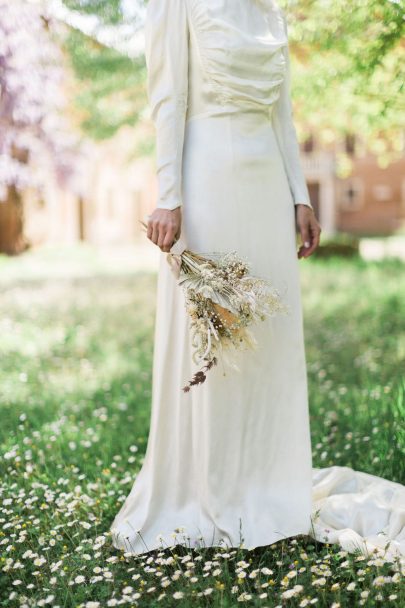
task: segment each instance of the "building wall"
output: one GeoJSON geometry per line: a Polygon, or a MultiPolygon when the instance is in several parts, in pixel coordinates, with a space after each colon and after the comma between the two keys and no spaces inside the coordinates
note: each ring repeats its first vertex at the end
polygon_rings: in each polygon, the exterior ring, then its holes
{"type": "Polygon", "coordinates": [[[384,169],[378,166],[373,156],[370,154],[355,161],[352,175],[347,180],[338,180],[337,187],[337,229],[358,234],[390,234],[400,229],[405,220],[405,193],[404,189],[405,179],[405,158],[393,163],[384,169]],[[354,196],[350,197],[349,192],[354,191],[354,196]]]}
{"type": "MultiPolygon", "coordinates": [[[[98,245],[124,244],[139,241],[145,237],[140,221],[154,209],[158,193],[154,157],[132,159],[135,141],[133,131],[124,129],[114,139],[93,146],[88,153],[84,189],[81,196],[61,190],[50,176],[42,195],[27,191],[24,199],[25,221],[25,233],[32,245],[51,244],[68,244],[83,240],[98,245]]],[[[370,153],[354,159],[352,175],[345,179],[336,178],[335,149],[320,149],[315,146],[310,152],[302,150],[302,164],[309,188],[312,203],[325,235],[341,231],[366,235],[392,234],[405,225],[405,157],[383,169],[379,167],[374,157],[370,153]]]]}
{"type": "Polygon", "coordinates": [[[331,234],[340,231],[361,235],[386,235],[394,233],[405,226],[405,155],[385,168],[379,166],[375,157],[364,149],[364,145],[359,146],[360,150],[357,154],[351,157],[353,165],[351,175],[344,179],[340,178],[336,175],[335,157],[345,148],[343,142],[338,142],[333,149],[320,149],[312,137],[310,144],[301,148],[303,170],[306,177],[313,206],[324,233],[331,234]]]}
{"type": "Polygon", "coordinates": [[[157,188],[153,158],[143,158],[130,160],[132,141],[121,134],[117,139],[92,147],[88,154],[87,164],[84,171],[85,179],[81,195],[61,190],[50,174],[42,194],[31,191],[24,193],[25,233],[32,246],[47,244],[68,244],[83,240],[98,245],[107,245],[129,243],[145,238],[140,220],[144,220],[146,215],[152,211],[157,195],[157,188]]]}

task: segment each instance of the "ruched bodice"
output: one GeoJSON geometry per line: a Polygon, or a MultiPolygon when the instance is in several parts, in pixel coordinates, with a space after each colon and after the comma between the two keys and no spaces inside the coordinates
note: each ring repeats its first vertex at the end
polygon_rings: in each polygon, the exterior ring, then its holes
{"type": "Polygon", "coordinates": [[[285,76],[287,39],[283,17],[279,10],[265,10],[253,0],[212,0],[208,2],[201,0],[187,0],[189,8],[189,20],[192,39],[189,66],[189,104],[187,118],[204,113],[217,113],[256,109],[267,111],[279,96],[280,88],[285,76]]]}
{"type": "Polygon", "coordinates": [[[264,113],[269,126],[273,128],[283,160],[294,204],[304,204],[311,207],[310,198],[300,163],[299,148],[293,120],[290,93],[290,75],[287,25],[284,13],[273,0],[149,0],[145,30],[146,54],[148,73],[148,92],[152,116],[156,125],[157,145],[157,173],[159,184],[158,208],[173,209],[183,204],[182,181],[182,169],[185,126],[190,121],[209,116],[225,116],[246,112],[264,113]]]}

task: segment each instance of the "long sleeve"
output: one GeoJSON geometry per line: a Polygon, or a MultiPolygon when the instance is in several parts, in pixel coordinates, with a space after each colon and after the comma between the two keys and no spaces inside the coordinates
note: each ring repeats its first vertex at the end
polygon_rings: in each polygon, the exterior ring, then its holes
{"type": "Polygon", "coordinates": [[[188,81],[188,24],[185,0],[149,0],[147,10],[145,25],[145,55],[147,71],[147,90],[152,119],[156,129],[156,162],[159,194],[156,207],[166,209],[173,209],[182,205],[181,189],[182,177],[182,163],[185,121],[187,105],[188,81]]]}
{"type": "MultiPolygon", "coordinates": [[[[300,204],[304,204],[312,208],[308,189],[302,169],[300,157],[300,151],[294,122],[290,88],[291,86],[291,79],[290,56],[288,42],[285,48],[286,58],[286,71],[284,80],[280,88],[280,93],[279,97],[275,103],[272,114],[272,123],[283,159],[293,199],[295,205],[300,204]]],[[[287,38],[288,38],[287,22],[283,13],[284,26],[287,38]]]]}

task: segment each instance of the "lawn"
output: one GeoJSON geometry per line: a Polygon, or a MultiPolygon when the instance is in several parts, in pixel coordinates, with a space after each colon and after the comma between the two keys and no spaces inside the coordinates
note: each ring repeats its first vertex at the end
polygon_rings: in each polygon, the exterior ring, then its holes
{"type": "MultiPolygon", "coordinates": [[[[1,559],[0,606],[102,607],[123,605],[136,606],[311,606],[327,607],[405,605],[404,566],[371,556],[348,554],[336,545],[320,544],[305,536],[292,539],[258,550],[214,548],[198,551],[182,547],[137,557],[121,554],[111,547],[108,530],[114,516],[129,491],[141,464],[148,435],[156,274],[152,272],[126,272],[70,277],[7,276],[0,293],[1,523],[1,559]]],[[[405,483],[405,317],[404,313],[405,287],[404,263],[393,260],[373,262],[335,259],[311,259],[300,261],[304,311],[314,466],[341,464],[405,483]]],[[[18,262],[1,259],[1,270],[18,262]]]]}

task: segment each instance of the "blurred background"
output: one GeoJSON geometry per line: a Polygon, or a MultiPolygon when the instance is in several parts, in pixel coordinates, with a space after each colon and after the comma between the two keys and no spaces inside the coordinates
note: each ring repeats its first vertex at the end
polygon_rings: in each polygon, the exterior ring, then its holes
{"type": "MultiPolygon", "coordinates": [[[[153,133],[146,97],[143,24],[146,4],[139,0],[0,0],[0,493],[5,496],[0,541],[8,555],[5,570],[15,586],[6,605],[45,605],[51,588],[60,605],[85,606],[79,602],[110,596],[109,582],[100,576],[92,586],[68,584],[67,573],[91,575],[94,562],[113,569],[117,585],[128,581],[125,562],[112,565],[105,534],[142,464],[149,427],[157,266],[160,250],[146,238],[139,221],[154,208],[157,195],[153,133]],[[43,580],[26,547],[28,535],[30,549],[46,553],[50,569],[43,580]],[[34,603],[29,604],[24,595],[27,588],[34,603]]],[[[343,465],[405,483],[405,271],[405,201],[404,6],[402,0],[278,0],[287,14],[292,61],[293,105],[303,167],[316,213],[323,229],[321,245],[311,258],[300,261],[308,371],[313,459],[314,466],[343,465]]],[[[368,577],[364,589],[373,588],[368,577]]]]}
{"type": "MultiPolygon", "coordinates": [[[[17,414],[29,406],[43,420],[52,420],[59,406],[65,412],[71,391],[77,400],[94,404],[106,390],[103,406],[116,406],[108,391],[115,390],[121,403],[127,393],[144,424],[140,442],[145,442],[150,394],[152,341],[157,267],[160,250],[148,240],[139,221],[153,210],[157,196],[154,129],[150,117],[145,86],[144,27],[146,2],[137,0],[0,0],[0,354],[2,362],[0,389],[2,412],[8,411],[10,428],[15,428],[17,414]]],[[[292,97],[303,166],[313,205],[322,227],[322,243],[313,256],[300,262],[313,418],[326,407],[318,382],[325,382],[328,401],[336,402],[341,389],[353,395],[353,402],[359,408],[357,391],[388,395],[395,385],[402,396],[405,356],[405,130],[404,79],[405,51],[403,3],[396,0],[363,0],[353,3],[342,0],[279,0],[287,15],[292,63],[292,97]]]]}
{"type": "MultiPolygon", "coordinates": [[[[66,256],[92,251],[98,254],[108,248],[108,256],[155,263],[157,256],[153,246],[148,246],[139,221],[154,208],[157,193],[154,169],[154,131],[150,121],[146,95],[143,27],[146,7],[144,0],[0,0],[1,65],[0,216],[0,253],[13,256],[29,251],[32,255],[50,249],[66,249],[66,256]]],[[[395,0],[357,2],[300,0],[285,2],[278,3],[286,10],[290,26],[290,43],[293,60],[293,95],[296,126],[300,142],[302,162],[313,205],[323,229],[323,239],[349,244],[370,258],[390,254],[404,258],[405,186],[404,63],[403,4],[395,0]]]]}
{"type": "MultiPolygon", "coordinates": [[[[57,379],[56,369],[69,367],[69,359],[77,373],[68,378],[78,387],[94,373],[94,382],[101,382],[100,369],[112,364],[119,376],[128,365],[129,352],[137,359],[135,344],[141,334],[150,360],[157,266],[160,250],[147,239],[139,221],[154,209],[157,194],[153,128],[147,103],[143,28],[147,3],[139,0],[0,0],[0,302],[3,312],[0,346],[5,372],[6,402],[11,406],[18,393],[12,382],[29,382],[25,366],[31,366],[34,380],[51,375],[60,389],[67,390],[64,373],[57,379]],[[106,332],[116,326],[108,352],[106,332]],[[97,352],[101,368],[90,362],[97,352]]],[[[354,4],[343,0],[279,0],[289,22],[295,124],[301,148],[301,158],[312,201],[323,230],[321,246],[310,259],[300,262],[309,352],[312,332],[333,331],[355,342],[353,357],[363,357],[378,374],[392,355],[395,370],[404,357],[404,317],[399,304],[404,294],[405,231],[404,16],[403,4],[396,0],[363,0],[354,4]],[[375,344],[363,345],[374,322],[375,344]],[[356,325],[367,311],[367,331],[356,325]],[[385,341],[395,341],[390,356],[385,341]],[[379,335],[386,346],[377,349],[379,335]]],[[[326,355],[315,342],[312,364],[317,368],[326,355]]],[[[344,360],[335,366],[339,375],[347,365],[344,360]]],[[[149,380],[151,371],[147,366],[143,371],[149,380]]],[[[333,350],[334,338],[327,347],[333,350]]]]}

